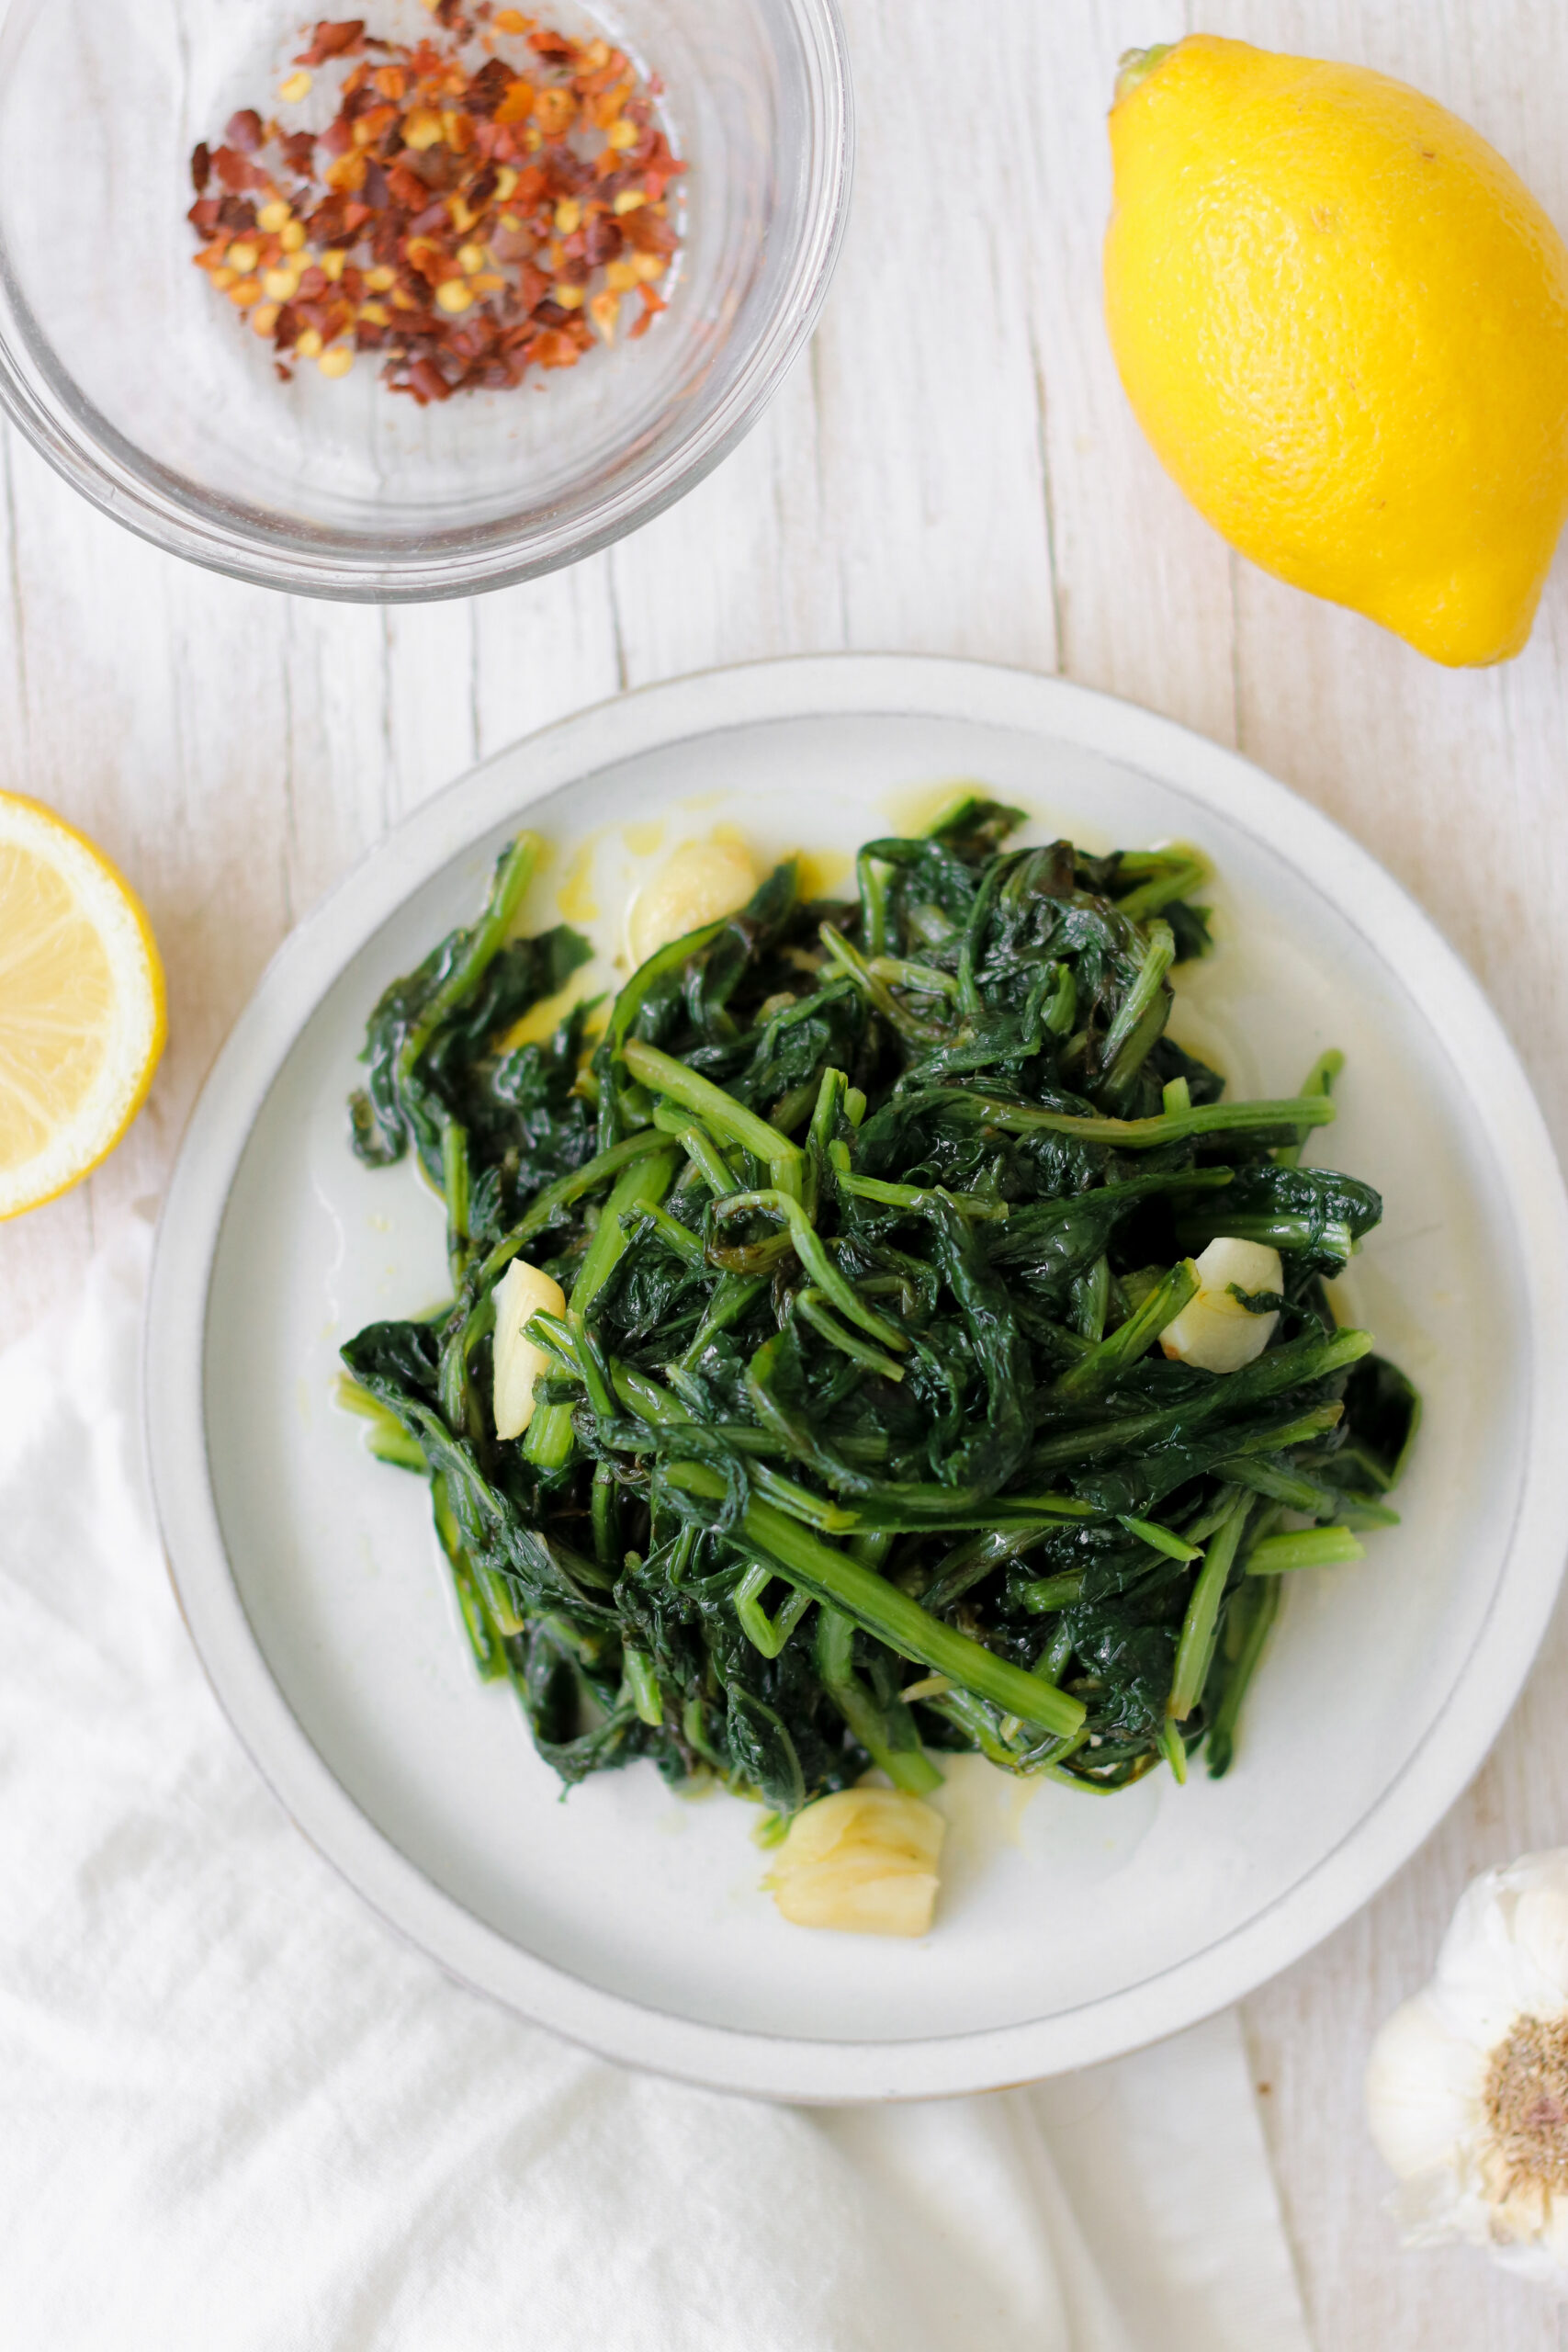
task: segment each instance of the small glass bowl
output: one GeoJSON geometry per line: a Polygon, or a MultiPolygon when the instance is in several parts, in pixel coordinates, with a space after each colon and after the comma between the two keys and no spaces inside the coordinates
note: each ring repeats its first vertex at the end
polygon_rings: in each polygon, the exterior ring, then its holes
{"type": "MultiPolygon", "coordinates": [[[[382,386],[373,355],[336,382],[307,366],[279,383],[271,353],[192,266],[190,152],[245,105],[266,108],[301,41],[305,17],[266,0],[12,0],[0,38],[0,402],[49,461],[96,506],[160,547],[231,575],[291,592],[379,603],[461,595],[527,579],[582,557],[643,524],[703,479],[751,426],[809,334],[833,271],[847,212],[852,158],[852,92],[836,0],[616,0],[592,10],[544,0],[539,19],[578,38],[603,32],[663,84],[660,119],[690,173],[682,184],[683,244],[666,310],[638,342],[592,350],[574,369],[530,373],[517,390],[466,392],[426,409],[382,386]]],[[[406,41],[432,29],[419,0],[358,0],[373,33],[406,41]]]]}

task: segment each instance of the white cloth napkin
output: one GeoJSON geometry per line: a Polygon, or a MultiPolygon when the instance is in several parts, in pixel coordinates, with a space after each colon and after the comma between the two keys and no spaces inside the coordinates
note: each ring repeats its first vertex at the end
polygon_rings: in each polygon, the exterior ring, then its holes
{"type": "Polygon", "coordinates": [[[169,1590],[140,1465],[137,1334],[150,1228],[134,1219],[88,1270],[79,1312],[0,1357],[0,2345],[46,2352],[1310,2352],[1235,2021],[1224,2018],[1151,2052],[1027,2092],[901,2109],[804,2112],[712,2096],[612,2068],[459,1988],[384,1930],[300,1838],[256,1779],[206,1688],[169,1590]]]}

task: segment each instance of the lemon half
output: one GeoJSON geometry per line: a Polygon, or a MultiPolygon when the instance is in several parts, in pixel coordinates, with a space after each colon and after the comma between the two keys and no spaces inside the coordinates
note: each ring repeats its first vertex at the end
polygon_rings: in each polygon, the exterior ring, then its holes
{"type": "Polygon", "coordinates": [[[88,1174],[118,1142],[145,1099],[166,1036],[163,967],[145,911],[127,883],[96,846],[46,808],[28,798],[0,792],[0,1218],[11,1217],[55,1197],[88,1174]]]}

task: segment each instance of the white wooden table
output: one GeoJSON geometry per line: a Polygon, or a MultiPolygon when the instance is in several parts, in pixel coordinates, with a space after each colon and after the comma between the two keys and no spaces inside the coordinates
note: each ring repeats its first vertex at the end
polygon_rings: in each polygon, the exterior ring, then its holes
{"type": "MultiPolygon", "coordinates": [[[[1287,591],[1231,556],[1158,470],[1121,398],[1100,326],[1098,250],[1109,189],[1103,118],[1119,51],[1198,28],[1372,64],[1414,82],[1478,124],[1568,229],[1568,8],[1562,0],[845,0],[858,83],[862,157],[849,247],[813,347],[751,440],[705,486],[638,537],[547,582],[476,602],[386,612],[293,602],[217,580],[154,554],[80,504],[13,435],[0,441],[0,784],[37,794],[97,835],[145,893],[170,967],[171,1048],[147,1112],[115,1159],[74,1195],[0,1232],[0,1340],[70,1293],[95,1237],[125,1202],[158,1193],[199,1079],[268,956],[298,916],[389,822],[484,754],[617,688],[756,656],[843,648],[960,653],[1054,672],[1130,697],[1239,748],[1333,814],[1404,880],[1469,958],[1514,1034],[1561,1144],[1568,1134],[1568,559],[1560,560],[1528,652],[1500,672],[1446,673],[1366,623],[1287,591]]],[[[1258,2076],[1319,2352],[1568,2352],[1568,2315],[1465,2255],[1401,2256],[1381,2203],[1387,2185],[1361,2125],[1359,2075],[1375,2023],[1425,1976],[1453,1899],[1473,1870],[1568,1837],[1568,1614],[1561,1614],[1524,1698],[1481,1777],[1426,1849],[1355,1922],[1247,2005],[1258,2076]]]]}

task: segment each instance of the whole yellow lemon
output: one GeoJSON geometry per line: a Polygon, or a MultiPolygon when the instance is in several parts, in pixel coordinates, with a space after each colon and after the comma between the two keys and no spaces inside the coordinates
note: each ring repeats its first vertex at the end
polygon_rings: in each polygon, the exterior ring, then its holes
{"type": "Polygon", "coordinates": [[[1126,60],[1110,119],[1115,195],[1104,255],[1110,338],[1129,399],[1159,458],[1200,510],[1242,553],[1291,583],[1364,613],[1445,664],[1506,660],[1525,645],[1568,504],[1568,247],[1510,167],[1467,125],[1415,90],[1366,69],[1271,53],[1235,40],[1200,34],[1126,60]]]}

